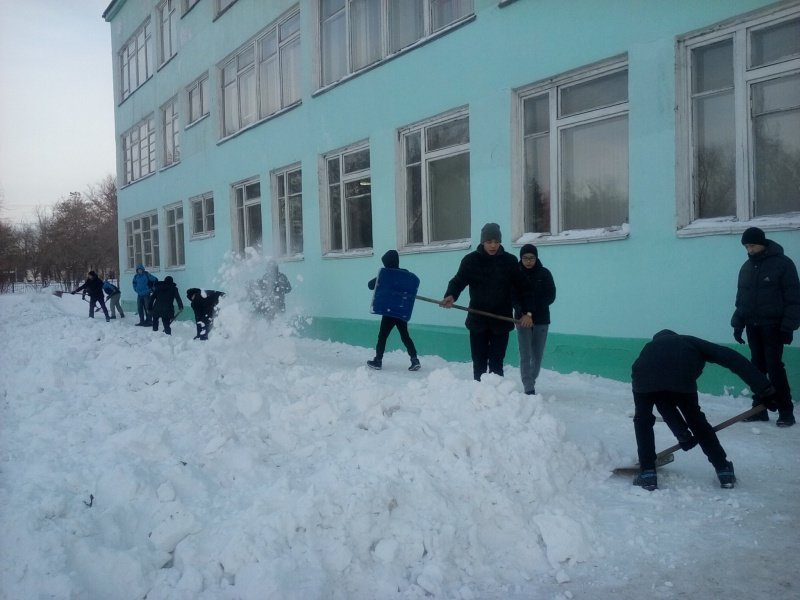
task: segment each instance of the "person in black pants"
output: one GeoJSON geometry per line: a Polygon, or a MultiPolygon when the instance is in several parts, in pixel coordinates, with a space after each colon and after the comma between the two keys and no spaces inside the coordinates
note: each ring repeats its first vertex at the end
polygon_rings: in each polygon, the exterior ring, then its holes
{"type": "Polygon", "coordinates": [[[678,334],[670,330],[662,330],[654,335],[651,342],[647,343],[632,366],[632,385],[635,408],[633,420],[640,466],[640,472],[632,483],[649,490],[657,489],[655,441],[653,427],[655,423],[653,408],[657,409],[683,449],[687,451],[698,444],[716,471],[722,488],[733,488],[736,480],[733,467],[715,433],[699,406],[696,382],[708,361],[729,369],[741,378],[754,392],[754,404],[762,403],[771,410],[777,409],[775,391],[766,377],[742,355],[731,349],[696,337],[678,334]]]}
{"type": "Polygon", "coordinates": [[[152,315],[152,328],[154,332],[158,330],[159,317],[163,323],[164,333],[171,336],[171,323],[175,317],[174,307],[173,302],[177,302],[179,310],[183,310],[183,303],[180,297],[177,286],[170,275],[163,280],[154,284],[153,288],[153,292],[149,300],[148,309],[152,315]]]}
{"type": "MultiPolygon", "coordinates": [[[[731,320],[735,341],[744,344],[742,333],[746,331],[752,362],[767,375],[777,391],[778,419],[776,423],[777,427],[789,427],[795,424],[791,391],[783,360],[783,346],[791,344],[794,330],[800,328],[800,282],[794,262],[785,255],[782,247],[774,241],[766,239],[764,231],[752,226],[743,233],[741,241],[749,257],[739,271],[735,310],[731,320]]],[[[763,412],[748,419],[769,421],[769,417],[763,412]]]]}
{"type": "MultiPolygon", "coordinates": [[[[520,299],[522,315],[517,322],[520,327],[528,328],[532,326],[533,301],[531,292],[514,256],[505,252],[503,248],[500,227],[495,223],[487,223],[482,227],[479,247],[464,257],[455,276],[450,280],[444,297],[440,304],[443,308],[451,308],[463,290],[469,286],[470,301],[468,307],[511,319],[513,315],[513,302],[515,297],[520,299]]],[[[488,371],[500,376],[504,375],[503,364],[510,334],[515,322],[481,315],[469,312],[465,324],[469,331],[474,380],[480,381],[482,375],[488,371]]]]}
{"type": "MultiPolygon", "coordinates": [[[[381,320],[376,348],[375,358],[366,362],[370,368],[378,370],[382,369],[382,361],[388,337],[393,329],[397,328],[402,341],[409,355],[411,362],[408,371],[418,371],[421,366],[414,343],[408,332],[407,322],[399,318],[383,315],[381,320]]],[[[399,269],[399,253],[395,250],[389,250],[382,256],[382,263],[386,269],[399,269]]],[[[375,290],[377,277],[368,281],[368,289],[375,290]]]]}
{"type": "Polygon", "coordinates": [[[84,290],[88,293],[90,300],[89,317],[94,319],[95,305],[97,302],[104,313],[107,323],[110,319],[105,302],[103,292],[103,281],[97,275],[95,271],[89,271],[85,283],[71,292],[73,295],[80,291],[84,290]]]}
{"type": "Polygon", "coordinates": [[[213,325],[213,321],[217,311],[217,306],[220,298],[226,294],[222,292],[211,290],[206,290],[204,294],[199,288],[189,288],[186,295],[194,312],[197,334],[194,339],[198,339],[203,341],[208,340],[209,333],[213,325]]]}

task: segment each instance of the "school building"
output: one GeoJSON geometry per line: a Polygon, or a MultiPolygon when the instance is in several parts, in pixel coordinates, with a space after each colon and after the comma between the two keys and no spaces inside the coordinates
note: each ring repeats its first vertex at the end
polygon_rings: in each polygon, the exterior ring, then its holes
{"type": "MultiPolygon", "coordinates": [[[[366,286],[388,248],[399,250],[401,265],[420,276],[420,295],[441,298],[462,257],[476,246],[483,223],[499,223],[506,251],[517,255],[522,243],[535,243],[558,288],[544,367],[564,372],[580,371],[629,381],[631,363],[646,340],[662,327],[733,345],[731,324],[738,270],[747,257],[739,237],[748,226],[759,226],[800,264],[800,2],[751,0],[210,0],[112,0],[102,15],[111,26],[119,196],[120,271],[123,282],[140,262],[159,278],[172,275],[183,295],[187,287],[211,288],[226,254],[251,248],[277,258],[293,285],[288,310],[312,317],[304,335],[373,347],[379,318],[369,312],[371,293],[366,286]]],[[[467,361],[470,357],[463,313],[418,301],[410,326],[420,353],[467,361]]],[[[722,394],[724,384],[740,390],[744,384],[726,371],[708,368],[701,389],[722,394]]],[[[800,391],[800,339],[785,354],[790,380],[800,391]]],[[[512,333],[508,362],[516,361],[516,340],[512,333]]],[[[126,305],[135,301],[130,286],[122,285],[126,305]]]]}

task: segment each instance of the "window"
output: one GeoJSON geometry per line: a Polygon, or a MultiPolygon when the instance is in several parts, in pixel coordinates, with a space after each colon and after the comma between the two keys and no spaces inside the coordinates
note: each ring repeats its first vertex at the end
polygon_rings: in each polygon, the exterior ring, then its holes
{"type": "Polygon", "coordinates": [[[163,162],[164,166],[172,165],[180,160],[180,130],[178,114],[178,104],[177,99],[174,99],[163,107],[161,112],[162,116],[163,156],[163,162]]]}
{"type": "Polygon", "coordinates": [[[470,190],[469,117],[465,110],[422,123],[400,131],[401,149],[405,173],[403,194],[405,220],[404,245],[409,246],[468,239],[470,235],[470,190]]]}
{"type": "Polygon", "coordinates": [[[714,222],[746,221],[763,216],[783,216],[800,211],[800,7],[796,7],[701,34],[679,41],[678,49],[682,88],[678,92],[680,139],[678,149],[679,226],[683,227],[704,219],[689,230],[713,226],[714,222]]]}
{"type": "Polygon", "coordinates": [[[202,236],[208,236],[214,233],[215,228],[214,217],[214,203],[213,194],[209,192],[205,194],[191,198],[190,203],[192,214],[192,235],[197,237],[202,236]]]}
{"type": "Polygon", "coordinates": [[[215,15],[219,15],[236,2],[236,0],[214,0],[215,4],[215,15]]]}
{"type": "Polygon", "coordinates": [[[127,268],[133,270],[139,264],[143,264],[147,268],[160,268],[158,225],[158,218],[156,212],[127,220],[125,224],[126,230],[127,268]]]}
{"type": "Polygon", "coordinates": [[[519,162],[517,172],[522,174],[521,181],[515,181],[515,197],[522,199],[515,208],[518,223],[514,233],[523,233],[556,236],[565,231],[598,230],[591,234],[606,238],[609,232],[620,232],[628,219],[628,80],[627,63],[615,61],[549,81],[545,84],[518,91],[519,103],[517,110],[518,154],[519,162]]]}
{"type": "Polygon", "coordinates": [[[166,261],[168,267],[179,267],[185,264],[184,236],[183,217],[183,209],[182,205],[176,205],[165,208],[167,243],[167,257],[166,261]]]}
{"type": "Polygon", "coordinates": [[[120,68],[120,84],[121,100],[124,100],[146,81],[154,72],[154,53],[150,22],[149,18],[127,42],[119,52],[120,68]]]}
{"type": "Polygon", "coordinates": [[[236,228],[234,235],[237,250],[242,254],[247,247],[258,248],[262,241],[262,224],[260,182],[256,180],[237,184],[233,186],[235,219],[233,224],[236,228]]]}
{"type": "Polygon", "coordinates": [[[473,0],[320,0],[321,80],[323,86],[335,82],[372,64],[399,52],[413,44],[473,14],[473,0]]]}
{"type": "Polygon", "coordinates": [[[302,169],[298,166],[277,171],[273,173],[274,199],[275,197],[273,222],[275,226],[276,254],[280,256],[295,256],[303,253],[303,226],[302,203],[302,169]]]}
{"type": "Polygon", "coordinates": [[[177,11],[177,0],[165,0],[158,6],[159,24],[159,58],[161,65],[177,53],[178,36],[177,31],[178,16],[177,11]]]}
{"type": "Polygon", "coordinates": [[[210,100],[209,91],[209,81],[208,74],[204,74],[187,88],[189,116],[188,124],[192,124],[203,117],[209,114],[209,104],[210,100]]]}
{"type": "Polygon", "coordinates": [[[182,0],[182,11],[184,15],[186,13],[190,10],[200,1],[198,0],[182,0]]]}
{"type": "Polygon", "coordinates": [[[155,145],[155,135],[153,117],[150,116],[126,132],[122,137],[124,172],[124,184],[129,184],[154,172],[156,168],[155,145]]]}
{"type": "Polygon", "coordinates": [[[324,246],[327,252],[348,252],[353,250],[368,249],[372,248],[372,218],[371,199],[370,154],[368,145],[328,155],[324,158],[326,172],[327,194],[323,194],[326,203],[323,212],[327,222],[323,227],[325,234],[324,246]]]}
{"type": "Polygon", "coordinates": [[[255,122],[271,115],[300,101],[300,15],[296,9],[291,13],[277,20],[259,34],[256,39],[239,49],[236,54],[222,63],[223,132],[226,137],[255,122]]]}

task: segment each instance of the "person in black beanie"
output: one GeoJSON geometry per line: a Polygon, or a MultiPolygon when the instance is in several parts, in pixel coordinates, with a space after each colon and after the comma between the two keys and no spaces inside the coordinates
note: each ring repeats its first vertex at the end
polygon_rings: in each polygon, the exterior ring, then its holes
{"type": "MultiPolygon", "coordinates": [[[[551,272],[539,261],[537,248],[531,244],[524,244],[520,250],[519,270],[525,279],[533,302],[533,310],[530,315],[534,324],[528,328],[517,326],[517,335],[520,359],[520,373],[525,394],[531,395],[535,394],[535,383],[540,371],[550,322],[550,306],[556,298],[556,288],[551,272]]],[[[519,319],[523,316],[522,299],[517,296],[514,301],[514,318],[519,319]]]]}
{"type": "Polygon", "coordinates": [[[217,311],[217,306],[221,297],[225,295],[223,291],[207,290],[203,292],[198,288],[191,288],[187,290],[186,295],[194,312],[197,334],[194,339],[198,339],[202,341],[208,340],[208,336],[213,326],[213,321],[217,311]]]}
{"type": "Polygon", "coordinates": [[[154,284],[152,296],[150,296],[148,308],[153,317],[152,324],[153,332],[158,331],[158,326],[159,318],[163,321],[164,334],[171,335],[171,323],[175,318],[173,301],[177,302],[179,310],[183,310],[183,303],[180,297],[178,289],[171,276],[167,276],[164,280],[154,284]]]}
{"type": "Polygon", "coordinates": [[[106,322],[110,322],[110,319],[103,295],[103,281],[97,275],[95,271],[89,271],[85,283],[80,286],[70,293],[73,295],[82,290],[89,294],[90,303],[89,312],[89,317],[94,319],[95,304],[98,303],[105,316],[106,322]]]}
{"type": "MultiPolygon", "coordinates": [[[[739,271],[735,308],[731,321],[734,332],[734,339],[741,344],[745,343],[742,334],[746,333],[752,361],[761,372],[767,375],[777,392],[778,414],[777,427],[789,427],[795,424],[791,391],[783,360],[783,346],[792,343],[794,330],[800,328],[800,282],[795,264],[785,255],[782,246],[766,238],[764,231],[756,227],[749,227],[742,235],[741,241],[749,256],[739,271]]],[[[747,421],[769,420],[768,415],[762,412],[747,421]]]]}
{"type": "Polygon", "coordinates": [[[504,374],[503,365],[510,332],[514,327],[512,320],[514,296],[520,299],[523,314],[518,322],[520,327],[530,328],[533,322],[531,316],[533,309],[532,297],[513,255],[506,253],[501,243],[501,230],[497,223],[487,223],[482,227],[479,247],[464,257],[455,276],[451,279],[440,305],[444,308],[451,308],[463,290],[468,286],[470,296],[469,307],[481,311],[508,318],[504,320],[468,312],[465,324],[469,331],[474,380],[480,381],[482,375],[488,371],[500,376],[504,374]]]}

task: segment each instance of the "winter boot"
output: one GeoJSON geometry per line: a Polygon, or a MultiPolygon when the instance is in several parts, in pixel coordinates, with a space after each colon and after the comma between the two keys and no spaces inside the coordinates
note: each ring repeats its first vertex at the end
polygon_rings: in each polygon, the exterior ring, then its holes
{"type": "Polygon", "coordinates": [[[779,427],[784,428],[793,426],[796,422],[793,412],[790,412],[779,412],[779,417],[775,424],[779,427]]]}
{"type": "Polygon", "coordinates": [[[376,358],[375,359],[367,361],[367,366],[371,368],[377,370],[381,370],[382,368],[382,359],[376,358]]]}
{"type": "Polygon", "coordinates": [[[412,357],[411,360],[411,364],[408,369],[410,371],[416,371],[420,370],[421,366],[419,359],[416,357],[412,357]]]}
{"type": "Polygon", "coordinates": [[[744,419],[743,418],[743,422],[748,422],[769,421],[768,411],[762,409],[762,411],[744,419]]]}
{"type": "Polygon", "coordinates": [[[727,461],[725,466],[716,470],[718,478],[720,483],[720,487],[724,489],[729,489],[733,488],[736,482],[736,479],[732,462],[727,461]]]}
{"type": "Polygon", "coordinates": [[[642,470],[635,478],[632,483],[637,486],[639,486],[646,490],[651,491],[657,489],[657,475],[655,470],[642,470]]]}

